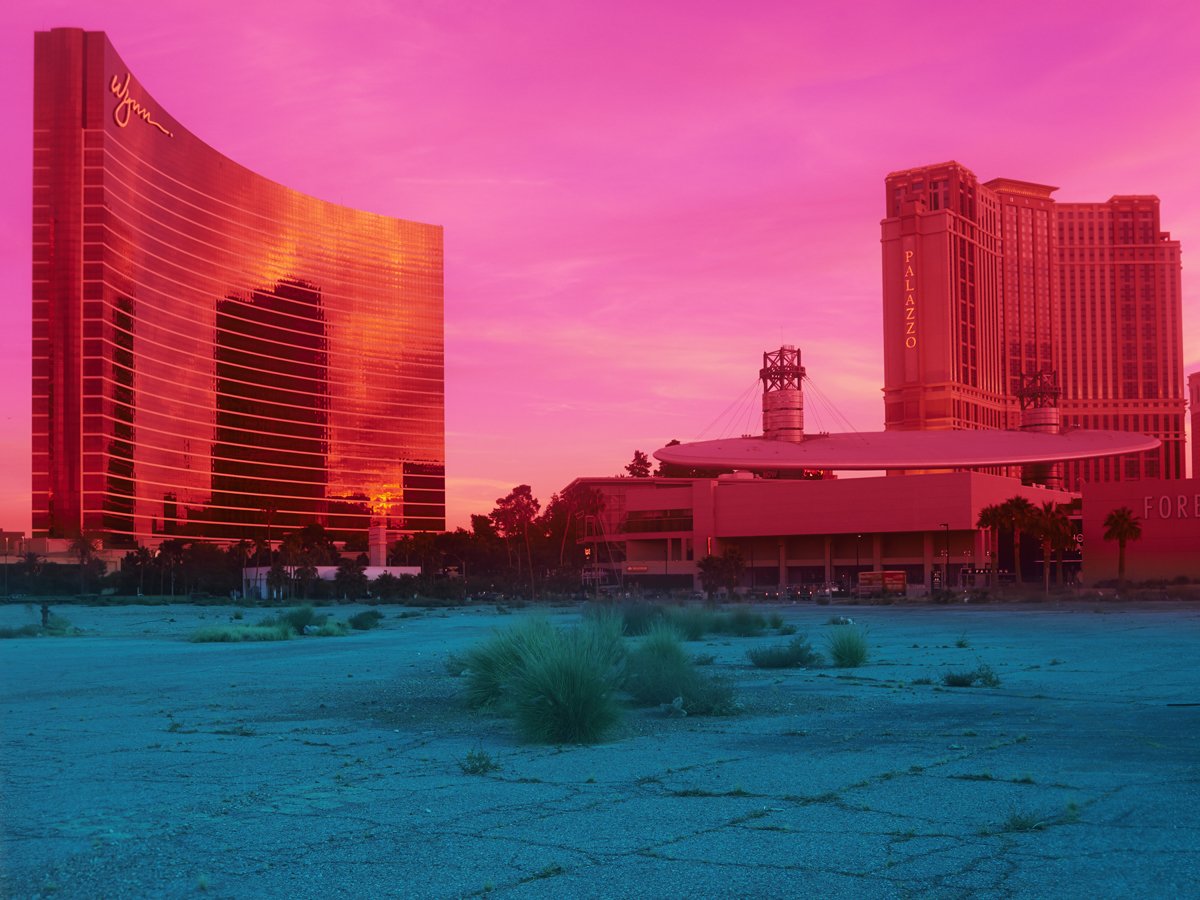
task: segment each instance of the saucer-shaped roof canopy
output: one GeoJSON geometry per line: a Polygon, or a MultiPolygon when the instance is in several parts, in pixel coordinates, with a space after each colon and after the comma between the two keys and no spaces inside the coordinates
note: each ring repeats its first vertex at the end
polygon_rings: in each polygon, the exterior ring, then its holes
{"type": "Polygon", "coordinates": [[[997,430],[924,430],[805,435],[802,443],[751,437],[678,444],[659,449],[652,454],[662,462],[693,468],[712,467],[758,470],[812,469],[851,470],[958,468],[1037,463],[1090,458],[1145,451],[1159,447],[1159,439],[1135,433],[1108,431],[1076,430],[1061,434],[997,430]]]}

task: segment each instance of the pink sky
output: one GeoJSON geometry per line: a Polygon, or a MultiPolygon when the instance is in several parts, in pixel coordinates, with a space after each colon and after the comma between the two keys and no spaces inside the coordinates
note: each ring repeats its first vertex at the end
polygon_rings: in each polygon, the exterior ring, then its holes
{"type": "MultiPolygon", "coordinates": [[[[752,386],[764,350],[797,343],[811,378],[857,430],[882,429],[879,224],[887,172],[955,158],[985,179],[1002,176],[1059,185],[1059,201],[1101,201],[1116,193],[1156,193],[1162,200],[1163,224],[1184,246],[1185,372],[1200,368],[1200,298],[1189,262],[1200,249],[1200,23],[1192,2],[1050,4],[711,2],[405,2],[385,0],[69,2],[16,0],[0,12],[0,73],[6,96],[0,155],[7,176],[0,187],[1,382],[0,528],[29,529],[29,349],[32,32],[61,25],[104,31],[154,100],[215,149],[258,173],[325,200],[445,227],[448,525],[459,525],[522,482],[544,503],[577,475],[616,475],[638,448],[760,430],[754,418],[708,427],[752,386]]],[[[808,428],[839,431],[844,426],[809,401],[808,428]]]]}

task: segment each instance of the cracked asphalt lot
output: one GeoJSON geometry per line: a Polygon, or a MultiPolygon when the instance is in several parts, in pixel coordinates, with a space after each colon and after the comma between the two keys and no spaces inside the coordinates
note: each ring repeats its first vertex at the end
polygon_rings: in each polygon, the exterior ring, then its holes
{"type": "MultiPolygon", "coordinates": [[[[687,645],[735,681],[743,712],[727,718],[671,718],[656,710],[632,710],[610,742],[591,747],[522,746],[507,719],[465,710],[444,659],[514,620],[487,607],[401,617],[393,607],[375,632],[265,644],[189,644],[185,638],[199,626],[229,621],[233,607],[57,607],[83,634],[0,641],[0,892],[9,897],[861,897],[1200,897],[1200,611],[1183,606],[1078,606],[907,607],[783,607],[778,611],[820,649],[831,613],[847,614],[869,629],[872,657],[862,669],[762,670],[749,666],[746,649],[788,641],[787,637],[717,638],[687,645]],[[941,676],[990,664],[1002,681],[998,687],[945,688],[941,676]],[[469,776],[460,765],[472,751],[489,754],[500,769],[469,776]]],[[[0,625],[24,625],[32,610],[0,606],[0,625]]],[[[551,610],[555,622],[576,622],[576,610],[551,610]]],[[[361,608],[329,609],[339,619],[361,608]]]]}

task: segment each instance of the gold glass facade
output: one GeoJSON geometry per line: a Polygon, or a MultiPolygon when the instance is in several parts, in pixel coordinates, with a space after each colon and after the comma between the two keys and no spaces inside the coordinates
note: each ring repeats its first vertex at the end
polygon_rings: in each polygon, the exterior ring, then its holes
{"type": "Polygon", "coordinates": [[[172,537],[231,539],[262,537],[268,531],[319,522],[337,533],[363,529],[372,513],[407,531],[444,529],[443,229],[349,209],[289,190],[233,163],[185,131],[134,79],[103,33],[59,28],[36,34],[33,231],[33,526],[37,537],[97,532],[115,546],[172,537]]]}

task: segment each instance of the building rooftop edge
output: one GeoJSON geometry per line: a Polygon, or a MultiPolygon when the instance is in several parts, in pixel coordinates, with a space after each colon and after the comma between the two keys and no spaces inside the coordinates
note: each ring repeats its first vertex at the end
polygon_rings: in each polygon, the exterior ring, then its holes
{"type": "Polygon", "coordinates": [[[943,162],[916,166],[905,169],[890,172],[885,176],[885,180],[899,176],[934,169],[949,167],[955,167],[974,175],[973,171],[966,166],[954,160],[948,160],[943,162]]]}
{"type": "MultiPolygon", "coordinates": [[[[427,229],[435,229],[444,236],[445,225],[395,215],[324,198],[287,184],[248,166],[227,155],[223,151],[192,132],[160,102],[154,98],[152,93],[135,74],[133,78],[143,90],[147,99],[154,103],[159,111],[170,118],[178,130],[229,164],[280,189],[321,204],[333,211],[339,210],[392,223],[416,226],[427,229]]],[[[34,35],[42,34],[47,35],[62,34],[99,35],[113,53],[122,63],[127,73],[132,72],[106,30],[69,26],[55,26],[47,29],[35,29],[34,35]]]]}
{"type": "Polygon", "coordinates": [[[1049,199],[1051,194],[1061,188],[1057,187],[1018,179],[997,177],[983,183],[985,187],[997,192],[1002,192],[1049,199]]]}

